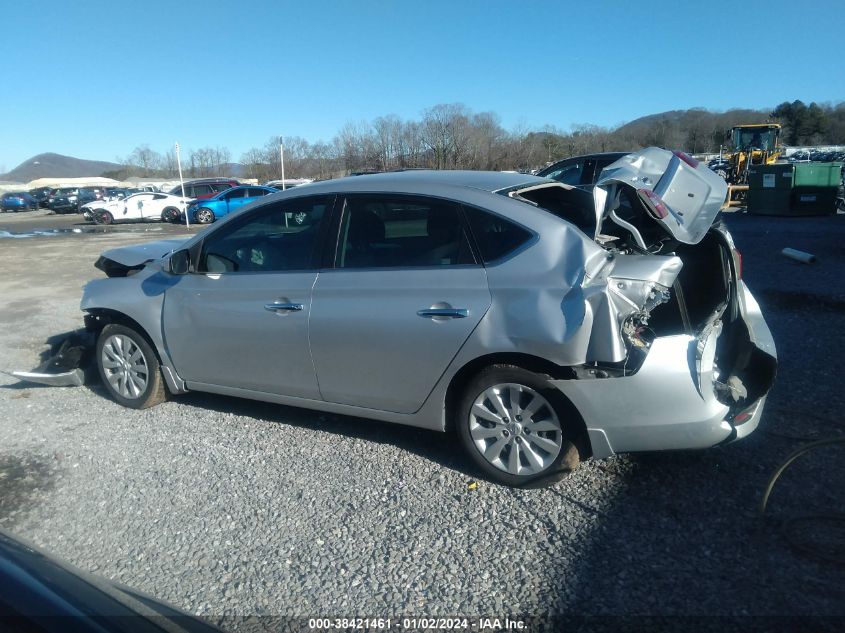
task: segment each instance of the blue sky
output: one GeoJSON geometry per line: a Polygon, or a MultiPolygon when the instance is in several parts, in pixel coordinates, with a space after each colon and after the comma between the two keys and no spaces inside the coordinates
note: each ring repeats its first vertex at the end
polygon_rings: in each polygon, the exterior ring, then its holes
{"type": "Polygon", "coordinates": [[[231,2],[83,0],[21,0],[4,6],[0,55],[4,88],[0,100],[0,171],[10,169],[34,154],[50,151],[92,159],[113,160],[143,143],[163,152],[178,140],[185,149],[217,145],[228,147],[234,158],[278,133],[328,141],[348,121],[369,121],[386,113],[416,119],[426,107],[459,101],[475,111],[495,111],[506,128],[589,123],[611,126],[654,112],[694,107],[722,110],[732,107],[771,107],[785,100],[845,101],[842,43],[845,38],[845,8],[840,0],[586,2],[480,1],[249,1],[231,2]]]}

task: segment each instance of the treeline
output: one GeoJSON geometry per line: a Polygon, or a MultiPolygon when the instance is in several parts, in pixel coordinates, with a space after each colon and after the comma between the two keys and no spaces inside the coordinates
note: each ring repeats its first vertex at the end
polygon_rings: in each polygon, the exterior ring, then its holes
{"type": "MultiPolygon", "coordinates": [[[[779,104],[774,110],[735,109],[724,112],[695,109],[675,111],[649,116],[612,128],[582,124],[563,130],[550,125],[534,130],[520,128],[506,130],[495,112],[474,112],[462,104],[439,104],[425,110],[419,120],[404,120],[394,115],[381,116],[369,122],[348,123],[328,142],[311,142],[299,136],[284,137],[285,177],[322,179],[360,172],[410,168],[493,170],[532,170],[564,157],[594,152],[625,151],[651,146],[683,149],[689,153],[713,153],[730,148],[728,133],[733,125],[774,121],[785,126],[782,142],[791,145],[845,144],[845,102],[836,105],[795,102],[779,104]]],[[[229,149],[209,146],[181,155],[183,173],[188,177],[230,175],[237,166],[242,177],[265,181],[281,177],[279,137],[271,137],[263,146],[251,148],[240,157],[238,166],[232,164],[229,149]]],[[[176,159],[173,149],[161,154],[144,145],[138,147],[122,162],[123,168],[110,176],[124,178],[130,176],[175,177],[176,159]]]]}

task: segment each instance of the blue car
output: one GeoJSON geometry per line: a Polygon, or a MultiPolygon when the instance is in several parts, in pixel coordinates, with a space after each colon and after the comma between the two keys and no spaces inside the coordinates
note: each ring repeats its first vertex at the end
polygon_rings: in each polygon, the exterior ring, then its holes
{"type": "Polygon", "coordinates": [[[197,200],[191,203],[187,211],[194,222],[205,224],[213,223],[216,219],[223,217],[264,196],[280,191],[272,187],[251,186],[236,186],[207,199],[197,200]]]}
{"type": "Polygon", "coordinates": [[[4,211],[24,211],[38,208],[38,202],[31,194],[24,192],[11,192],[3,194],[0,198],[0,208],[4,211]]]}

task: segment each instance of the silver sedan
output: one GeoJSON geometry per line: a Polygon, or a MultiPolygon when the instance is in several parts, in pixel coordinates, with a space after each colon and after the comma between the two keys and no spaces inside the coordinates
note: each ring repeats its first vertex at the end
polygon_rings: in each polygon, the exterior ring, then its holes
{"type": "Polygon", "coordinates": [[[604,170],[592,194],[551,180],[513,173],[413,171],[359,176],[323,182],[267,196],[190,239],[106,251],[96,264],[108,276],[86,284],[82,304],[88,328],[99,333],[96,355],[101,377],[112,397],[128,407],[145,408],[190,390],[218,393],[452,432],[487,477],[512,486],[557,478],[588,457],[603,458],[620,452],[704,448],[746,436],[757,427],[776,371],[776,348],[757,304],[741,279],[741,258],[718,216],[727,191],[723,180],[684,154],[651,148],[626,156],[604,170]]]}

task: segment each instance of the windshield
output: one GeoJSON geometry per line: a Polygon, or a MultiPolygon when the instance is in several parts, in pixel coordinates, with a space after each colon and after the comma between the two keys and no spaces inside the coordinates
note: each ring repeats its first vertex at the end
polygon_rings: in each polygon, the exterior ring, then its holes
{"type": "Polygon", "coordinates": [[[777,129],[759,128],[736,128],[733,132],[733,141],[735,149],[757,149],[771,151],[776,147],[777,133],[777,129]]]}

